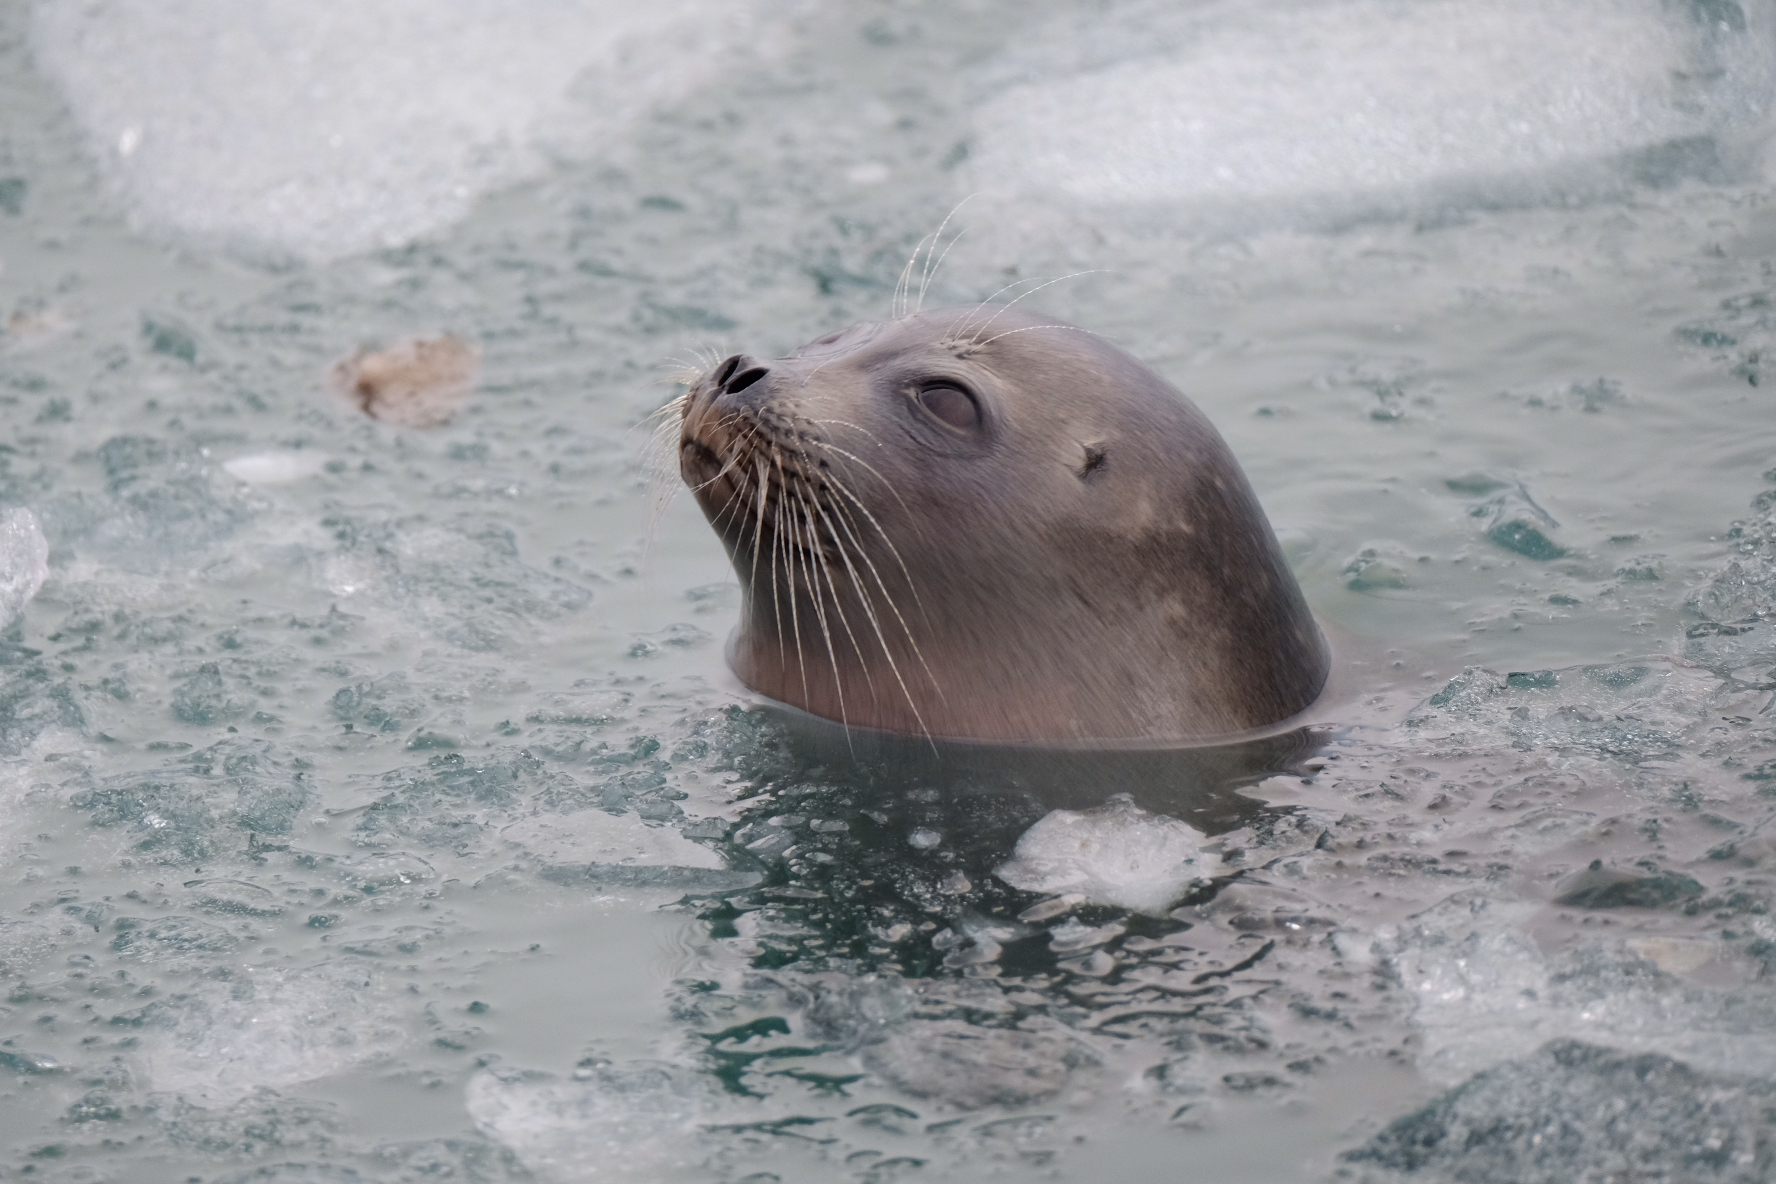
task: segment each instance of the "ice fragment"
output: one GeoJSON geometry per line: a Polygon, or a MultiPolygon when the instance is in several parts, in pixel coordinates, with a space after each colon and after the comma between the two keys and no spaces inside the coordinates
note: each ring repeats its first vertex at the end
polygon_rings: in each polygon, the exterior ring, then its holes
{"type": "Polygon", "coordinates": [[[1515,1184],[1558,1184],[1603,1177],[1744,1184],[1768,1180],[1776,1170],[1776,1144],[1769,1139],[1769,1111],[1776,1098],[1776,1084],[1766,1080],[1711,1076],[1657,1053],[1636,1055],[1573,1040],[1559,1040],[1542,1047],[1535,1055],[1481,1072],[1418,1111],[1395,1121],[1361,1148],[1344,1154],[1348,1163],[1461,1182],[1511,1181],[1515,1184]]]}
{"type": "Polygon", "coordinates": [[[1092,902],[1159,915],[1183,896],[1192,882],[1210,877],[1219,865],[1219,857],[1202,849],[1202,834],[1180,820],[1140,809],[1127,794],[1116,794],[1102,807],[1086,811],[1053,810],[1018,838],[1013,859],[1001,865],[994,874],[1013,887],[1032,892],[1078,894],[1092,902]]]}
{"type": "Polygon", "coordinates": [[[324,467],[327,457],[317,453],[291,452],[270,452],[239,457],[224,463],[222,467],[227,472],[248,485],[272,485],[287,484],[315,475],[324,467]]]}
{"type": "Polygon", "coordinates": [[[32,511],[24,508],[14,508],[0,512],[0,629],[11,623],[40,589],[48,576],[48,544],[32,511]]]}

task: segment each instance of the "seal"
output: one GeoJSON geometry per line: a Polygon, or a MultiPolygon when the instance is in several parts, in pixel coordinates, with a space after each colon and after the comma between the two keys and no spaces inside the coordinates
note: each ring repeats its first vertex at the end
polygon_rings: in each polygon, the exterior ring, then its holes
{"type": "Polygon", "coordinates": [[[1087,331],[1007,305],[930,311],[831,333],[778,360],[732,355],[694,381],[678,403],[681,473],[725,547],[744,587],[740,622],[729,643],[728,662],[744,685],[779,702],[845,726],[946,740],[1090,747],[1190,745],[1216,742],[1275,725],[1308,709],[1326,683],[1331,656],[1248,482],[1209,419],[1164,379],[1120,349],[1087,331]]]}

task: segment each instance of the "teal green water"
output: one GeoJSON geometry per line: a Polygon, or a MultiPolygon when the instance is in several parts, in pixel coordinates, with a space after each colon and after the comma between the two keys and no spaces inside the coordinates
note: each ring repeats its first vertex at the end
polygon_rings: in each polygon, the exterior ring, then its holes
{"type": "MultiPolygon", "coordinates": [[[[1461,1165],[1397,1152],[1382,1131],[1418,1108],[1438,1131],[1509,1111],[1476,1075],[1521,1073],[1534,1112],[1577,1115],[1614,1066],[1534,1058],[1559,1039],[1688,1065],[1669,1087],[1752,1103],[1771,1060],[1770,620],[1776,418],[1768,411],[1776,225],[1759,151],[1768,14],[1754,7],[1574,4],[1572,22],[1617,39],[1602,58],[1505,0],[1454,22],[1358,2],[1313,6],[1267,58],[1242,14],[1222,6],[896,5],[775,12],[628,122],[569,106],[603,137],[465,175],[461,209],[400,245],[317,257],[242,198],[229,236],[204,233],[225,185],[179,169],[251,170],[303,147],[299,96],[262,139],[164,144],[168,126],[115,45],[114,91],[80,48],[119,15],[0,4],[0,510],[30,509],[49,547],[47,581],[0,637],[0,1178],[93,1181],[988,1179],[1246,1180],[1443,1178],[1461,1165]],[[652,475],[646,421],[688,359],[742,349],[769,357],[852,320],[884,317],[905,259],[956,208],[963,235],[935,275],[930,301],[977,302],[1012,282],[1066,276],[1027,301],[1107,336],[1169,377],[1220,425],[1348,667],[1311,747],[1212,773],[1083,765],[1036,777],[809,755],[758,715],[720,662],[739,588],[692,502],[652,475]],[[1049,808],[1093,809],[1117,791],[1207,831],[1227,874],[1161,918],[1076,900],[1053,912],[992,874],[1049,808]],[[327,393],[326,368],[360,346],[447,330],[480,349],[480,381],[460,415],[434,432],[377,425],[327,393]],[[1222,122],[1145,131],[1151,159],[1090,157],[1139,120],[1127,79],[1184,103],[1222,95],[1222,122]],[[1371,114],[1361,168],[1318,156],[1339,102],[1371,114]],[[1222,142],[1212,128],[1262,116],[1299,133],[1222,142]],[[101,121],[135,102],[148,114],[129,153],[101,121]],[[1361,52],[1348,70],[1367,90],[1291,83],[1361,52]],[[1505,70],[1473,46],[1546,54],[1505,70]],[[1543,75],[1596,102],[1549,100],[1543,75]]],[[[1502,1136],[1472,1179],[1574,1179],[1620,1151],[1603,1132],[1550,1159],[1502,1136]]],[[[1769,1153],[1724,1109],[1728,1151],[1682,1179],[1759,1179],[1769,1153]]],[[[1692,1128],[1645,1111],[1673,1141],[1642,1164],[1679,1162],[1692,1128]]]]}

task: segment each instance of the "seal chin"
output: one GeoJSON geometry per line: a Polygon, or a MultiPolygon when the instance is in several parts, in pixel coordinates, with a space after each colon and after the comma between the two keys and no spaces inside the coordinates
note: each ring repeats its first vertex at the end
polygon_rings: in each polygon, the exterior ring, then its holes
{"type": "Polygon", "coordinates": [[[985,307],[922,314],[833,334],[781,360],[732,355],[695,383],[682,408],[680,469],[736,565],[744,600],[729,659],[740,679],[765,695],[848,727],[964,740],[1049,744],[1192,744],[1273,726],[1310,706],[1327,680],[1329,653],[1247,482],[1212,424],[1166,381],[1097,336],[1017,309],[985,307]]]}

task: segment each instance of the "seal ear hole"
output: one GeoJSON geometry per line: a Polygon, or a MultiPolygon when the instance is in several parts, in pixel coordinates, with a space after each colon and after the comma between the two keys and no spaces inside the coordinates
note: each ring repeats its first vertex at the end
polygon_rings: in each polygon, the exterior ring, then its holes
{"type": "Polygon", "coordinates": [[[916,397],[921,406],[940,421],[952,428],[964,431],[972,431],[980,426],[981,418],[979,406],[969,392],[952,385],[934,385],[918,390],[916,397]]]}
{"type": "Polygon", "coordinates": [[[1077,475],[1083,480],[1089,479],[1101,470],[1106,462],[1108,452],[1100,445],[1087,443],[1084,447],[1084,459],[1077,475]]]}

